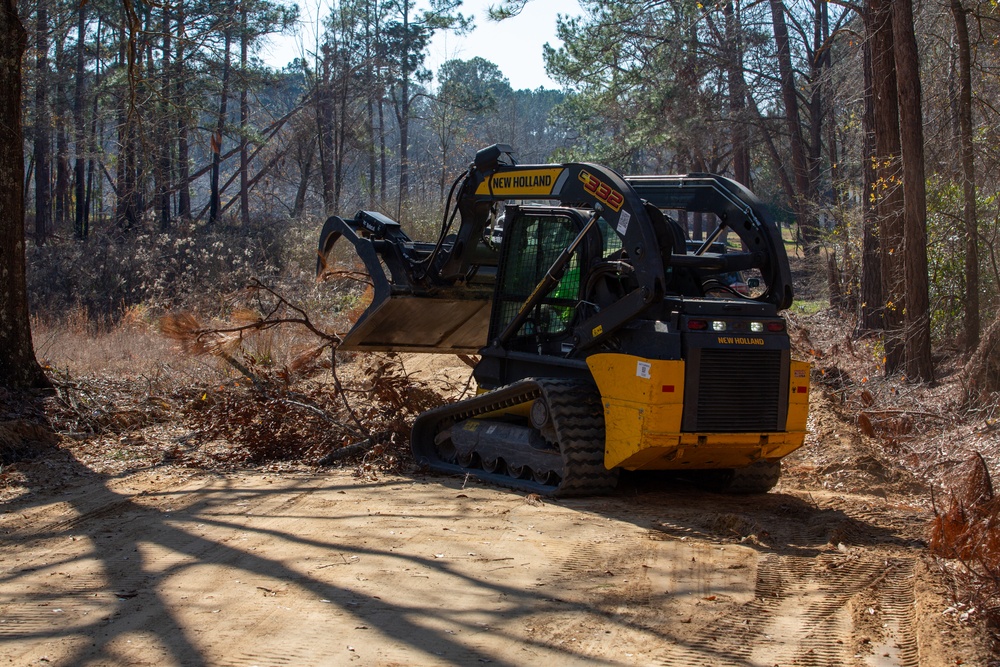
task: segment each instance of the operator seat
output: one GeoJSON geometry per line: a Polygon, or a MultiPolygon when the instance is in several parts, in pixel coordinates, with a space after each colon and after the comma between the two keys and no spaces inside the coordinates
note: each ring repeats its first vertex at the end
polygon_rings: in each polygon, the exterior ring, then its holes
{"type": "Polygon", "coordinates": [[[644,202],[644,207],[651,222],[658,244],[664,267],[664,282],[667,292],[690,297],[704,297],[704,292],[701,283],[691,269],[684,267],[674,267],[670,265],[670,255],[687,255],[687,237],[684,228],[675,220],[671,217],[666,215],[657,207],[648,202],[644,202]]]}
{"type": "Polygon", "coordinates": [[[657,238],[661,255],[666,259],[672,254],[686,254],[686,232],[677,221],[666,215],[657,207],[648,202],[644,202],[644,208],[651,221],[654,232],[657,238]]]}

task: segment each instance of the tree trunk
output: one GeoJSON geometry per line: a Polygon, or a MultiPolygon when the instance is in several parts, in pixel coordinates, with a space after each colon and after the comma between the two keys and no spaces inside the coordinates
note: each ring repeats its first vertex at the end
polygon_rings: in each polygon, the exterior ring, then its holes
{"type": "Polygon", "coordinates": [[[18,16],[15,0],[0,0],[0,90],[5,91],[0,97],[0,265],[3,269],[0,273],[0,351],[0,387],[45,387],[49,383],[36,359],[31,338],[25,271],[24,206],[22,180],[24,173],[24,149],[21,122],[21,67],[27,36],[18,16]]]}
{"type": "Polygon", "coordinates": [[[403,211],[409,200],[409,162],[408,155],[410,103],[409,89],[411,72],[409,67],[410,57],[410,25],[409,20],[410,0],[404,0],[402,4],[403,12],[403,31],[404,39],[401,57],[401,72],[399,84],[400,89],[397,110],[397,119],[399,131],[400,145],[399,156],[400,160],[399,171],[399,189],[397,201],[397,219],[401,219],[403,211]]]}
{"type": "Polygon", "coordinates": [[[171,62],[172,51],[171,38],[171,30],[172,24],[169,5],[165,3],[162,8],[162,47],[160,112],[161,116],[157,124],[157,133],[159,137],[158,153],[156,207],[159,214],[161,231],[168,231],[171,226],[171,178],[172,166],[171,162],[172,144],[170,136],[172,114],[169,102],[172,92],[172,80],[173,68],[171,62]]]}
{"type": "Polygon", "coordinates": [[[353,119],[348,118],[354,100],[351,99],[350,86],[352,74],[348,63],[344,63],[343,70],[339,77],[340,89],[337,98],[338,119],[335,151],[334,192],[334,203],[335,209],[339,210],[340,202],[343,191],[349,134],[353,126],[353,119]]]}
{"type": "Polygon", "coordinates": [[[376,202],[376,158],[375,137],[376,133],[375,114],[376,66],[374,55],[374,37],[378,30],[378,13],[372,2],[366,2],[364,28],[365,53],[364,60],[366,67],[366,98],[367,112],[366,137],[367,141],[366,150],[368,161],[368,207],[374,207],[376,202]]]}
{"type": "Polygon", "coordinates": [[[75,155],[74,173],[75,187],[74,232],[77,239],[83,240],[87,237],[85,231],[86,175],[86,121],[85,114],[86,110],[85,93],[86,79],[85,66],[86,8],[86,3],[80,2],[77,11],[77,45],[74,102],[74,133],[75,155]]]}
{"type": "Polygon", "coordinates": [[[384,207],[386,203],[387,177],[387,154],[384,107],[384,100],[380,97],[377,104],[378,110],[378,130],[380,145],[380,204],[384,207]]]}
{"type": "Polygon", "coordinates": [[[377,128],[375,118],[373,93],[369,90],[367,101],[367,144],[366,149],[368,161],[368,177],[369,181],[368,198],[368,205],[373,208],[378,198],[376,192],[377,187],[376,182],[376,174],[377,164],[375,140],[376,132],[377,128]]]}
{"type": "Polygon", "coordinates": [[[827,276],[830,306],[835,309],[842,310],[845,306],[845,301],[843,285],[842,274],[837,262],[836,251],[830,251],[827,256],[827,276]]]}
{"type": "Polygon", "coordinates": [[[783,191],[790,202],[795,200],[795,190],[784,161],[784,157],[780,154],[766,122],[753,95],[748,92],[748,99],[749,107],[758,123],[760,132],[772,161],[783,191]]]}
{"type": "MultiPolygon", "coordinates": [[[[821,136],[825,136],[825,149],[829,167],[829,178],[830,186],[827,197],[835,217],[834,236],[840,239],[840,258],[839,275],[841,295],[841,308],[849,312],[857,312],[859,301],[859,272],[854,240],[842,213],[847,208],[841,181],[840,163],[848,159],[839,153],[837,105],[835,98],[837,89],[831,80],[832,58],[832,47],[829,22],[829,3],[824,0],[819,8],[820,19],[817,31],[819,38],[816,48],[820,50],[818,73],[819,80],[813,84],[822,89],[824,102],[821,108],[821,118],[813,118],[821,136]]],[[[815,168],[816,178],[819,183],[822,160],[822,148],[817,144],[815,168]]],[[[863,124],[862,133],[868,132],[863,124]]],[[[864,137],[862,143],[869,139],[864,137]]]]}
{"type": "Polygon", "coordinates": [[[814,252],[818,251],[818,237],[810,210],[812,189],[809,174],[809,166],[799,113],[796,84],[792,67],[790,46],[787,26],[784,14],[785,10],[782,0],[769,0],[771,10],[782,97],[790,143],[791,160],[795,181],[796,195],[792,203],[801,234],[805,242],[807,252],[814,252]]]}
{"type": "MultiPolygon", "coordinates": [[[[132,98],[133,77],[127,76],[128,81],[121,93],[118,112],[119,134],[119,150],[118,169],[115,190],[116,197],[115,224],[119,229],[132,229],[138,224],[136,164],[137,160],[136,131],[132,98]]],[[[134,39],[127,35],[128,16],[123,9],[119,29],[119,49],[118,64],[123,69],[132,70],[136,65],[137,48],[134,39]]]]}
{"type": "Polygon", "coordinates": [[[304,210],[305,200],[308,188],[314,153],[313,143],[311,140],[307,142],[304,156],[300,152],[299,157],[300,179],[295,198],[291,217],[295,219],[299,218],[304,210]]]}
{"type": "Polygon", "coordinates": [[[211,140],[212,163],[210,182],[209,226],[215,224],[220,217],[221,199],[219,188],[219,182],[221,163],[221,153],[223,136],[227,115],[228,96],[230,79],[231,61],[231,31],[228,25],[225,29],[224,47],[225,51],[224,58],[219,109],[216,129],[211,140]]]}
{"type": "Polygon", "coordinates": [[[933,381],[933,367],[931,348],[926,219],[926,192],[919,61],[913,21],[911,0],[894,0],[892,21],[900,114],[900,129],[903,165],[904,217],[904,272],[906,285],[904,322],[905,326],[905,372],[908,379],[922,381],[933,381]]]}
{"type": "Polygon", "coordinates": [[[964,325],[966,354],[971,354],[978,346],[981,324],[980,320],[978,234],[976,203],[976,190],[972,114],[971,51],[966,11],[961,0],[951,0],[951,11],[955,19],[959,67],[958,123],[960,139],[964,209],[963,213],[965,228],[965,274],[964,325]]]}
{"type": "Polygon", "coordinates": [[[743,50],[742,40],[743,34],[740,18],[735,9],[734,3],[730,1],[724,5],[726,44],[726,55],[728,95],[733,162],[733,179],[751,188],[750,171],[750,161],[748,125],[746,116],[747,100],[747,87],[744,77],[743,50]]]}
{"type": "Polygon", "coordinates": [[[51,120],[48,96],[49,63],[48,58],[48,37],[49,27],[46,0],[38,0],[36,16],[36,74],[35,107],[34,150],[35,174],[35,243],[42,246],[46,240],[51,217],[51,200],[50,131],[51,120]]]}
{"type": "Polygon", "coordinates": [[[883,303],[882,301],[886,374],[890,375],[903,369],[903,336],[902,331],[905,290],[903,262],[903,198],[896,69],[893,51],[893,45],[891,0],[871,0],[866,16],[869,20],[868,35],[872,50],[873,91],[874,109],[876,184],[874,195],[878,211],[883,303]]]}
{"type": "Polygon", "coordinates": [[[692,240],[702,241],[705,237],[704,220],[704,214],[699,211],[692,213],[692,229],[691,236],[692,240]]]}
{"type": "MultiPolygon", "coordinates": [[[[159,120],[155,102],[149,106],[153,111],[152,131],[144,128],[141,119],[139,106],[134,106],[131,111],[135,118],[133,137],[135,145],[135,193],[137,219],[141,220],[149,206],[147,202],[149,176],[157,170],[158,154],[155,148],[147,146],[151,138],[155,143],[156,135],[156,125],[159,120]]],[[[133,34],[136,42],[135,88],[136,88],[135,100],[153,99],[152,90],[154,84],[153,41],[152,8],[146,5],[141,5],[141,22],[139,30],[133,34]]],[[[154,180],[152,198],[155,207],[156,184],[154,180]]]]}
{"type": "Polygon", "coordinates": [[[190,172],[188,138],[188,120],[184,70],[185,25],[184,0],[177,0],[174,6],[176,14],[177,34],[175,53],[175,107],[177,115],[178,146],[177,161],[177,188],[178,192],[177,215],[182,219],[191,219],[190,172]]]}
{"type": "Polygon", "coordinates": [[[871,40],[865,40],[863,45],[864,91],[862,166],[863,187],[862,202],[863,231],[858,329],[859,334],[883,330],[883,310],[884,296],[880,262],[880,248],[876,199],[878,157],[876,153],[874,121],[875,110],[872,68],[871,40]]]}
{"type": "MultiPolygon", "coordinates": [[[[98,96],[95,92],[91,97],[91,128],[88,145],[88,160],[87,171],[86,200],[84,205],[83,238],[86,239],[89,235],[89,224],[93,200],[95,175],[97,171],[97,157],[100,140],[104,135],[104,124],[98,112],[98,96]]],[[[102,60],[101,47],[101,40],[103,32],[103,19],[98,15],[96,35],[96,45],[94,79],[93,90],[98,90],[102,81],[101,74],[101,64],[102,60]]],[[[103,200],[99,196],[98,211],[103,209],[103,200]]],[[[98,180],[98,194],[100,194],[102,180],[98,180]]]]}
{"type": "MultiPolygon", "coordinates": [[[[824,99],[824,80],[828,78],[826,72],[830,65],[832,48],[828,48],[827,42],[828,24],[828,5],[826,0],[816,0],[813,21],[813,57],[810,65],[809,82],[811,89],[808,103],[809,133],[809,141],[806,147],[809,190],[809,200],[820,205],[818,187],[820,180],[822,157],[824,119],[828,109],[824,99]]],[[[825,196],[824,203],[830,201],[825,196]]]]}
{"type": "Polygon", "coordinates": [[[316,104],[316,114],[320,173],[322,185],[322,192],[325,215],[336,214],[334,196],[334,166],[335,158],[334,154],[333,105],[331,88],[329,80],[331,75],[328,61],[324,62],[317,81],[316,104]]]}
{"type": "Polygon", "coordinates": [[[249,176],[248,140],[249,126],[249,95],[248,72],[248,56],[249,38],[247,16],[246,0],[240,3],[240,25],[241,29],[240,44],[240,69],[242,80],[240,95],[240,206],[241,223],[246,227],[250,225],[249,205],[249,188],[248,184],[249,176]]]}
{"type": "Polygon", "coordinates": [[[66,98],[65,30],[59,29],[55,41],[55,65],[56,87],[55,98],[52,105],[55,111],[56,159],[56,172],[54,198],[55,209],[54,230],[63,229],[67,225],[70,205],[69,141],[66,123],[67,111],[65,102],[66,98]]]}

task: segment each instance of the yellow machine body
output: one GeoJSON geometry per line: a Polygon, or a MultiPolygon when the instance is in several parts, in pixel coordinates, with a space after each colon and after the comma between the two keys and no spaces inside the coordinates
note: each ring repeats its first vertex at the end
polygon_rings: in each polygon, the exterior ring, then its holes
{"type": "Polygon", "coordinates": [[[790,364],[788,407],[785,430],[777,432],[711,433],[687,433],[681,431],[684,400],[685,362],[681,360],[657,360],[616,353],[590,355],[587,361],[602,396],[606,431],[605,464],[608,469],[619,467],[630,470],[668,470],[730,468],[741,468],[760,460],[776,461],[802,446],[806,431],[809,390],[809,363],[792,360],[790,364]]]}

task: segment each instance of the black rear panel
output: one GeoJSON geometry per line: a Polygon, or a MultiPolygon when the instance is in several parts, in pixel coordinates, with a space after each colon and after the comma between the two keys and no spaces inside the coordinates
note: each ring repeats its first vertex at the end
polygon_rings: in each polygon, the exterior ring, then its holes
{"type": "Polygon", "coordinates": [[[784,431],[787,407],[789,351],[780,349],[749,349],[689,348],[686,370],[685,406],[682,430],[688,432],[729,432],[784,431]]]}

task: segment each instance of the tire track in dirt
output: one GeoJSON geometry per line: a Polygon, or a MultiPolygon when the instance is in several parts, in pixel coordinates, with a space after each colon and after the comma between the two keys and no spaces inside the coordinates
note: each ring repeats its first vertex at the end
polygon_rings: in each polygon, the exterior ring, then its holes
{"type": "Polygon", "coordinates": [[[748,665],[755,644],[774,641],[768,632],[773,622],[776,607],[785,599],[799,578],[801,568],[800,559],[784,559],[768,554],[758,560],[753,600],[728,610],[708,623],[696,629],[684,643],[670,648],[658,657],[657,663],[666,667],[706,667],[738,665],[748,665]]]}
{"type": "Polygon", "coordinates": [[[599,572],[598,564],[604,556],[600,550],[592,543],[572,544],[570,555],[566,556],[564,550],[554,546],[547,549],[550,558],[561,561],[559,570],[565,577],[574,577],[584,573],[595,574],[599,572]]]}
{"type": "Polygon", "coordinates": [[[873,642],[871,648],[872,654],[866,663],[875,667],[899,666],[904,667],[920,667],[920,652],[917,638],[914,581],[914,561],[910,558],[895,558],[885,564],[885,576],[876,590],[877,596],[872,610],[877,612],[883,625],[884,631],[880,641],[873,642]]]}
{"type": "Polygon", "coordinates": [[[877,527],[885,531],[890,531],[897,541],[918,541],[922,539],[924,530],[932,516],[924,509],[908,506],[894,510],[887,507],[878,507],[871,503],[857,501],[853,502],[838,498],[827,498],[818,502],[817,507],[822,510],[832,510],[844,513],[855,526],[877,527]]]}
{"type": "MultiPolygon", "coordinates": [[[[902,552],[904,544],[916,534],[920,521],[874,507],[828,500],[800,519],[780,526],[768,540],[777,551],[762,553],[758,559],[754,601],[727,611],[691,632],[687,641],[662,653],[658,663],[670,667],[696,666],[799,665],[818,667],[865,664],[877,667],[915,667],[920,664],[915,624],[912,558],[887,566],[884,551],[866,545],[882,544],[887,550],[902,552]],[[856,628],[850,609],[861,606],[879,613],[880,632],[872,632],[871,622],[856,628]],[[849,548],[842,543],[861,545],[849,548]]],[[[662,520],[651,533],[652,539],[697,540],[708,541],[721,539],[713,531],[662,520]]],[[[702,514],[701,523],[729,529],[729,523],[742,521],[743,516],[702,514]]],[[[769,526],[778,525],[767,512],[746,513],[769,526]]],[[[744,533],[754,527],[746,524],[744,533]]]]}
{"type": "Polygon", "coordinates": [[[879,576],[881,565],[876,561],[852,561],[833,569],[827,566],[835,564],[835,555],[824,554],[814,559],[795,559],[798,563],[791,569],[796,581],[794,594],[783,596],[779,609],[775,610],[773,621],[769,631],[783,640],[780,645],[767,652],[758,651],[754,657],[761,661],[766,660],[776,664],[791,664],[813,666],[839,666],[851,663],[851,649],[852,623],[847,607],[848,600],[869,586],[879,576]]]}
{"type": "MultiPolygon", "coordinates": [[[[773,624],[752,640],[760,649],[746,658],[749,662],[736,664],[866,665],[912,667],[920,662],[914,606],[913,561],[906,553],[920,546],[920,538],[926,519],[921,511],[910,508],[892,508],[875,499],[824,497],[810,499],[810,506],[796,508],[793,522],[780,521],[781,505],[745,513],[768,527],[774,534],[764,537],[776,553],[764,555],[758,569],[757,593],[769,593],[769,580],[791,579],[796,589],[778,594],[787,600],[777,609],[755,608],[751,615],[760,618],[774,617],[773,624]],[[797,552],[805,556],[799,566],[775,565],[797,552]],[[865,617],[870,607],[878,618],[875,628],[871,620],[845,610],[861,607],[865,617]]],[[[659,529],[677,539],[713,539],[713,532],[661,522],[659,529]]],[[[724,627],[703,634],[732,632],[724,627]]],[[[702,664],[725,664],[713,657],[702,664]]],[[[690,657],[680,657],[674,664],[683,664],[690,657]]]]}
{"type": "Polygon", "coordinates": [[[287,650],[277,651],[269,650],[265,649],[251,652],[244,652],[233,658],[219,663],[221,667],[260,667],[260,665],[290,665],[303,664],[301,661],[303,656],[299,655],[293,655],[287,650]]]}
{"type": "MultiPolygon", "coordinates": [[[[837,667],[857,663],[852,657],[852,623],[846,606],[850,598],[873,585],[881,577],[882,565],[879,561],[856,562],[842,567],[831,575],[823,562],[830,560],[768,554],[758,561],[754,601],[728,611],[694,632],[686,644],[672,647],[661,656],[658,663],[667,667],[699,666],[794,665],[837,667]]],[[[901,661],[888,664],[910,667],[911,661],[901,661]]]]}
{"type": "Polygon", "coordinates": [[[607,643],[628,647],[619,654],[624,663],[643,664],[642,656],[648,655],[661,640],[655,628],[662,608],[665,584],[654,575],[659,557],[656,544],[646,541],[627,547],[596,532],[588,532],[575,537],[568,536],[546,543],[542,551],[550,564],[547,579],[559,582],[558,591],[546,600],[556,604],[556,611],[544,619],[532,618],[531,636],[534,641],[553,648],[564,648],[579,657],[572,664],[623,664],[617,661],[611,663],[607,643]]]}
{"type": "Polygon", "coordinates": [[[745,575],[748,550],[730,545],[708,544],[688,539],[695,531],[683,531],[683,539],[665,539],[661,532],[641,529],[631,533],[606,535],[604,539],[562,541],[547,546],[546,553],[562,582],[559,601],[567,605],[565,613],[538,630],[536,638],[550,645],[573,645],[586,655],[607,655],[607,650],[599,644],[609,642],[628,647],[619,657],[625,664],[655,664],[664,645],[678,646],[686,643],[692,615],[700,618],[722,613],[753,597],[753,590],[745,575]]]}

